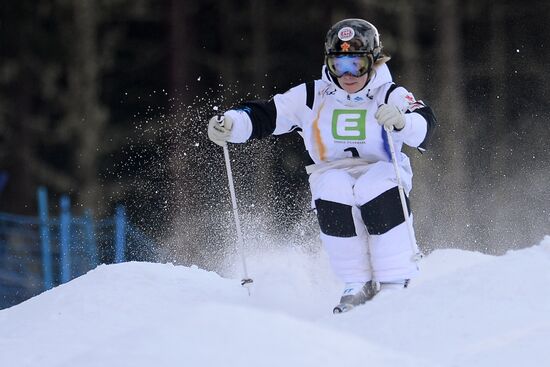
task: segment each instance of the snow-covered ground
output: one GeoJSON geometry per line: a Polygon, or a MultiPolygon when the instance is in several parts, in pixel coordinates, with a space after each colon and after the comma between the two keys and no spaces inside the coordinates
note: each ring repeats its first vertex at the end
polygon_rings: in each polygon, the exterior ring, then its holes
{"type": "Polygon", "coordinates": [[[381,293],[370,302],[346,314],[332,315],[331,308],[339,298],[340,286],[331,275],[324,254],[311,255],[294,250],[273,251],[249,257],[249,272],[255,281],[251,296],[239,285],[239,279],[227,279],[203,270],[166,264],[135,263],[101,266],[83,276],[11,308],[0,311],[0,367],[34,366],[278,366],[468,366],[541,366],[550,364],[550,235],[539,244],[498,257],[458,250],[437,250],[421,261],[422,274],[407,290],[381,293]]]}

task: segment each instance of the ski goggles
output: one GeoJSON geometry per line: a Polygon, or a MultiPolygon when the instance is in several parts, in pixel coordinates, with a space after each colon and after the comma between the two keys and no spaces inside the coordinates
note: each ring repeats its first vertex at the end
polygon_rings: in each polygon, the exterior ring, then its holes
{"type": "Polygon", "coordinates": [[[326,56],[326,64],[331,74],[339,78],[348,73],[356,77],[364,76],[370,69],[372,63],[370,55],[366,54],[335,54],[326,56]]]}

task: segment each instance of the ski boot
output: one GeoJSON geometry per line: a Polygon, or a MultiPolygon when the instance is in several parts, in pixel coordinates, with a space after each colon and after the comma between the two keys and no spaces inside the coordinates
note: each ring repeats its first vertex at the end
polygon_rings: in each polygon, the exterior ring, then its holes
{"type": "Polygon", "coordinates": [[[339,304],[333,309],[333,313],[336,314],[347,312],[354,308],[356,306],[361,305],[370,300],[375,296],[379,289],[372,281],[369,281],[365,283],[347,283],[339,304]]]}

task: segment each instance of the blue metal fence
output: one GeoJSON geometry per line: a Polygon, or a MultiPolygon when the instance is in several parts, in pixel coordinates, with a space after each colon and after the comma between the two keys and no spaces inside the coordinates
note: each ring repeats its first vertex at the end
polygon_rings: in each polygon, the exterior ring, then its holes
{"type": "Polygon", "coordinates": [[[62,196],[59,204],[60,212],[58,217],[49,217],[47,193],[46,188],[39,188],[38,193],[38,217],[33,217],[0,213],[0,309],[12,306],[46,290],[75,278],[94,268],[101,263],[117,263],[129,260],[154,260],[156,249],[155,243],[127,221],[124,207],[118,206],[114,216],[95,221],[88,210],[83,216],[71,216],[69,196],[62,196]]]}

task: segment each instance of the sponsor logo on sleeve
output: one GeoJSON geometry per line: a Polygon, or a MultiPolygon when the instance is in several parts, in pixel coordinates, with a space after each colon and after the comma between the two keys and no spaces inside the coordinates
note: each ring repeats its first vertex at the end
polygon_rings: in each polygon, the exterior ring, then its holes
{"type": "Polygon", "coordinates": [[[405,98],[409,104],[411,104],[417,101],[415,99],[414,96],[410,93],[408,93],[405,97],[405,98]]]}

